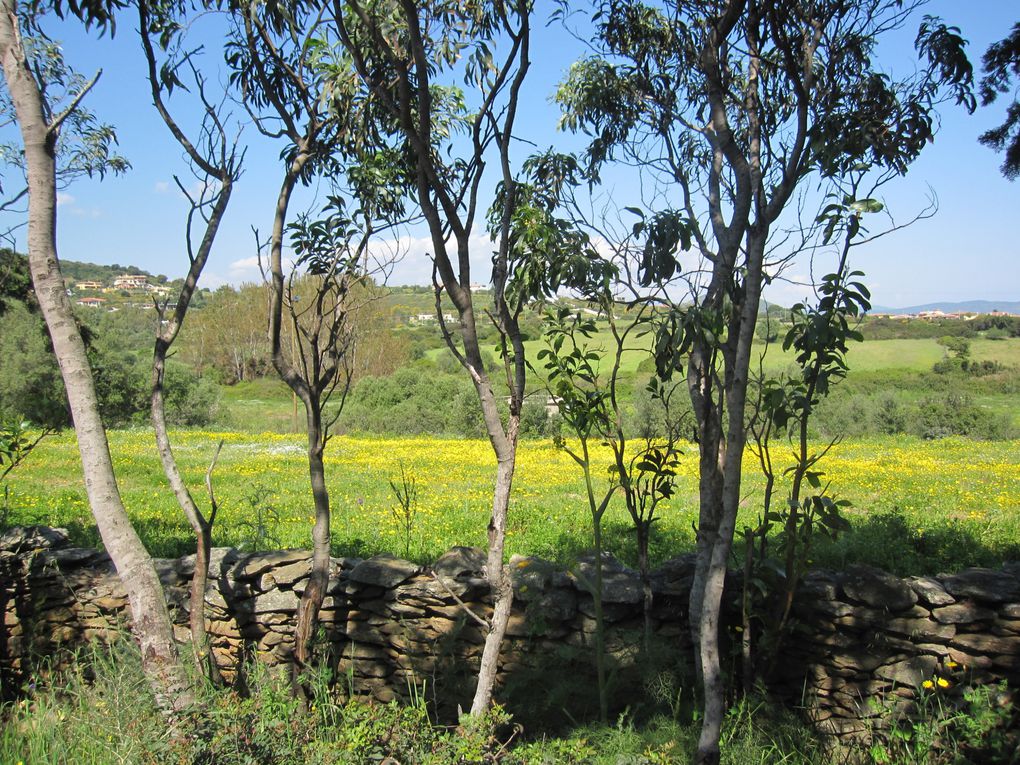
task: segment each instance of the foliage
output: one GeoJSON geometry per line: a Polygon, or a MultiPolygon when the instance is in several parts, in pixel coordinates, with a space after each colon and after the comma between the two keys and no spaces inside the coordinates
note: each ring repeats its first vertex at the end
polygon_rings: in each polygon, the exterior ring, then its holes
{"type": "Polygon", "coordinates": [[[60,427],[68,424],[69,418],[60,371],[50,345],[42,317],[20,302],[12,300],[2,318],[3,330],[0,334],[0,418],[27,420],[41,427],[60,427]]]}
{"type": "Polygon", "coordinates": [[[409,559],[411,538],[418,510],[417,501],[417,482],[415,476],[406,471],[404,465],[400,463],[400,477],[399,482],[391,478],[389,484],[397,503],[392,512],[404,537],[404,557],[409,559]]]}
{"type": "Polygon", "coordinates": [[[442,434],[478,437],[484,433],[481,411],[471,383],[463,374],[453,370],[442,374],[432,363],[425,361],[401,368],[388,377],[366,377],[357,383],[351,395],[344,424],[345,429],[355,432],[361,431],[392,435],[442,434]],[[449,407],[436,407],[436,401],[450,401],[449,407]]]}
{"type": "Polygon", "coordinates": [[[31,280],[26,257],[7,248],[1,248],[0,253],[0,317],[3,315],[11,301],[29,302],[31,291],[31,280]]]}
{"type": "Polygon", "coordinates": [[[237,525],[241,536],[238,545],[240,549],[250,552],[274,550],[282,547],[280,535],[281,516],[274,502],[272,489],[257,481],[243,498],[244,514],[237,525]]]}
{"type": "MultiPolygon", "coordinates": [[[[989,46],[982,59],[984,73],[980,86],[982,104],[986,106],[996,101],[1000,95],[1007,95],[1014,80],[1020,79],[1020,23],[1016,23],[1005,38],[989,46]]],[[[1007,107],[1006,117],[1002,124],[980,135],[981,143],[1005,154],[1001,172],[1012,181],[1020,174],[1020,102],[1016,99],[1014,90],[1014,99],[1007,107]]]]}
{"type": "MultiPolygon", "coordinates": [[[[125,639],[108,648],[97,645],[80,656],[69,671],[33,685],[21,701],[0,710],[0,762],[44,765],[72,762],[90,765],[125,762],[147,765],[170,762],[228,765],[308,763],[312,765],[359,765],[386,760],[421,765],[570,765],[671,764],[684,760],[693,748],[697,733],[689,718],[653,717],[640,724],[626,714],[610,726],[578,727],[559,738],[538,727],[521,736],[505,711],[497,708],[482,719],[464,719],[459,726],[448,728],[435,724],[419,692],[407,706],[344,698],[343,684],[324,672],[309,679],[313,698],[303,711],[286,684],[255,663],[249,671],[249,694],[205,687],[191,735],[175,735],[158,712],[139,666],[137,650],[125,639]]],[[[725,721],[726,765],[754,762],[790,765],[828,765],[843,761],[838,751],[827,757],[812,730],[787,713],[756,700],[732,708],[725,721]]]]}
{"type": "Polygon", "coordinates": [[[1011,701],[1011,692],[1005,681],[995,686],[968,683],[965,669],[953,661],[945,661],[933,677],[924,681],[915,704],[893,704],[895,697],[877,704],[878,718],[886,726],[873,732],[874,742],[867,752],[877,765],[963,765],[974,762],[1015,763],[1020,741],[1016,727],[1016,712],[1011,701]]]}

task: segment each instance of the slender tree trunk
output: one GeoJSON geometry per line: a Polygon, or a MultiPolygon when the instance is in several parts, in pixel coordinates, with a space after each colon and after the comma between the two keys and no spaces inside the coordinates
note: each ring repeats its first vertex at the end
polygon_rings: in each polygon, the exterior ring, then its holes
{"type": "MultiPolygon", "coordinates": [[[[699,551],[698,568],[704,568],[698,616],[698,654],[704,692],[704,715],[695,762],[699,765],[717,765],[720,760],[719,744],[725,711],[725,696],[719,642],[719,626],[727,565],[732,544],[739,505],[743,455],[746,439],[745,412],[752,344],[761,290],[761,269],[765,238],[750,233],[747,244],[747,272],[744,276],[745,294],[742,302],[735,305],[729,329],[734,347],[726,358],[725,399],[726,437],[719,440],[718,458],[715,462],[716,485],[721,485],[704,551],[699,531],[699,551]]],[[[692,622],[694,617],[692,599],[692,622]]]]}
{"type": "Polygon", "coordinates": [[[78,441],[87,495],[100,535],[129,597],[134,633],[140,645],[143,665],[161,708],[174,713],[192,704],[191,689],[178,655],[163,591],[152,561],[130,523],[119,494],[85,347],[73,316],[58,263],[56,244],[56,130],[47,124],[41,92],[29,68],[21,41],[14,0],[0,0],[0,49],[4,74],[22,135],[30,194],[27,238],[29,262],[34,287],[61,370],[78,441]]]}
{"type": "Polygon", "coordinates": [[[313,549],[310,577],[298,607],[295,631],[295,655],[299,669],[307,666],[311,658],[312,644],[320,610],[325,597],[328,582],[331,547],[330,542],[330,501],[326,485],[323,455],[324,449],[320,408],[317,401],[305,401],[307,418],[309,475],[315,511],[315,522],[312,533],[313,549]]]}
{"type": "MultiPolygon", "coordinates": [[[[490,705],[497,675],[500,650],[506,631],[513,602],[513,590],[509,567],[504,562],[504,550],[510,497],[515,466],[519,426],[519,414],[511,415],[505,440],[497,446],[494,438],[498,462],[492,514],[488,528],[488,550],[486,566],[486,573],[493,602],[493,612],[485,639],[471,711],[472,715],[478,716],[486,713],[490,705]]],[[[487,402],[495,409],[495,399],[490,396],[481,396],[484,407],[487,402]]]]}
{"type": "MultiPolygon", "coordinates": [[[[603,551],[601,520],[601,515],[593,515],[593,540],[595,556],[595,583],[593,597],[596,626],[595,633],[595,656],[599,701],[600,722],[605,726],[608,722],[608,694],[606,676],[605,637],[605,623],[603,601],[604,576],[602,555],[603,551]]],[[[590,486],[590,472],[587,478],[590,486]]]]}
{"type": "Polygon", "coordinates": [[[208,578],[208,566],[211,544],[211,526],[198,509],[181,475],[173,454],[165,417],[164,381],[166,350],[169,346],[163,339],[158,338],[154,355],[151,406],[151,413],[157,448],[165,473],[179,504],[188,520],[196,539],[196,560],[190,588],[190,603],[189,622],[194,660],[199,673],[207,676],[213,682],[218,684],[222,679],[210,648],[205,621],[205,596],[208,578]]]}
{"type": "Polygon", "coordinates": [[[636,526],[638,563],[639,573],[642,585],[643,599],[644,648],[647,654],[651,649],[653,594],[650,576],[649,554],[650,528],[646,522],[640,520],[636,526]]]}

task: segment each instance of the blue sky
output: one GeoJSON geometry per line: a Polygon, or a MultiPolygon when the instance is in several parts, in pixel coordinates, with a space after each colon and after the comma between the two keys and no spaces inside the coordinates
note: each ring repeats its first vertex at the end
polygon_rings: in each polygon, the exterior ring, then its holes
{"type": "MultiPolygon", "coordinates": [[[[968,115],[962,109],[946,106],[939,135],[905,177],[886,188],[884,200],[899,222],[923,208],[930,193],[938,197],[937,215],[858,250],[856,265],[865,271],[877,305],[900,306],[940,300],[1020,300],[1020,237],[1017,233],[1017,214],[1020,210],[1020,183],[1008,183],[997,170],[1002,158],[976,142],[978,134],[1001,121],[1004,105],[1000,104],[968,115]]],[[[58,231],[61,258],[102,263],[131,264],[172,277],[182,275],[187,265],[181,238],[185,206],[171,179],[176,172],[191,183],[180,153],[152,108],[132,17],[124,18],[114,39],[86,35],[78,26],[66,25],[50,33],[63,43],[68,62],[87,75],[102,67],[103,75],[86,102],[100,119],[117,127],[121,152],[132,162],[132,170],[124,176],[98,181],[85,179],[66,189],[60,196],[58,231]]],[[[249,125],[242,135],[250,145],[245,170],[203,282],[208,286],[258,279],[252,225],[267,232],[279,183],[279,147],[260,139],[249,125]]],[[[554,143],[568,149],[580,146],[576,139],[555,133],[557,111],[548,99],[580,47],[557,27],[538,26],[533,44],[533,62],[520,123],[530,140],[543,147],[554,143]]],[[[961,27],[976,60],[991,41],[1002,38],[1020,17],[1016,0],[976,0],[967,4],[938,0],[923,9],[961,27]]],[[[423,283],[431,272],[421,243],[410,234],[408,258],[394,272],[392,283],[423,283]]],[[[882,59],[894,73],[910,61],[912,34],[906,34],[882,48],[882,59]]],[[[767,298],[787,304],[804,296],[806,288],[788,284],[774,287],[767,298]]],[[[627,186],[615,189],[619,206],[635,203],[627,186]]]]}

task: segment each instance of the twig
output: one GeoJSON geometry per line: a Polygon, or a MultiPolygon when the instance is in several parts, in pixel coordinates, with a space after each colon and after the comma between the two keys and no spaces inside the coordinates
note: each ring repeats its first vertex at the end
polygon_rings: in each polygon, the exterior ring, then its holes
{"type": "Polygon", "coordinates": [[[461,598],[457,596],[441,577],[439,574],[433,571],[432,576],[446,591],[466,613],[487,630],[491,628],[489,623],[484,619],[476,614],[461,598]]]}

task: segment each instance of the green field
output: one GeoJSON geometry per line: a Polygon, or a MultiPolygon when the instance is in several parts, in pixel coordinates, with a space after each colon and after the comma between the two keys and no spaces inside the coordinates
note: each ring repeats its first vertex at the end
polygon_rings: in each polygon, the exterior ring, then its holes
{"type": "MultiPolygon", "coordinates": [[[[946,350],[933,339],[907,339],[871,340],[851,345],[848,360],[850,373],[834,394],[894,392],[906,401],[916,402],[926,397],[946,392],[950,386],[961,389],[981,407],[1020,429],[1020,338],[997,340],[978,338],[971,340],[971,357],[975,362],[996,361],[1006,371],[984,377],[951,378],[933,373],[932,366],[944,357],[946,350]]],[[[285,385],[275,377],[224,387],[218,424],[227,430],[293,432],[304,426],[300,414],[294,418],[292,397],[285,385]]],[[[623,356],[622,378],[624,390],[651,374],[648,350],[651,340],[647,337],[632,337],[623,356]]],[[[764,358],[765,372],[773,375],[783,371],[795,372],[793,352],[783,352],[781,344],[771,344],[764,358]]],[[[546,345],[541,339],[526,342],[527,360],[541,372],[542,366],[537,354],[546,345]]],[[[609,332],[604,330],[590,339],[590,348],[605,350],[613,344],[609,332]]],[[[425,355],[434,361],[447,360],[453,365],[446,348],[434,348],[425,355]]],[[[529,388],[540,388],[538,375],[530,374],[529,388]]]]}
{"type": "MultiPolygon", "coordinates": [[[[838,542],[818,549],[818,562],[837,565],[857,560],[917,574],[1020,557],[1020,441],[982,442],[959,438],[927,442],[905,436],[847,442],[837,446],[823,465],[834,493],[854,502],[847,514],[855,529],[838,542]]],[[[362,556],[388,551],[427,561],[455,544],[483,545],[495,465],[486,441],[424,438],[399,439],[336,437],[327,450],[327,475],[334,507],[333,543],[336,553],[362,556]],[[397,476],[401,463],[417,478],[420,499],[411,537],[405,540],[393,511],[396,504],[388,482],[397,476]]],[[[302,439],[296,435],[184,432],[174,434],[175,449],[191,486],[204,498],[202,478],[218,439],[226,441],[214,478],[223,509],[213,536],[216,545],[308,547],[312,516],[302,439]],[[251,501],[257,489],[264,489],[263,505],[274,508],[261,539],[255,530],[256,512],[251,501]]],[[[516,477],[508,552],[534,554],[567,562],[590,544],[590,522],[578,469],[548,439],[523,442],[516,477]]],[[[80,544],[99,544],[85,497],[75,439],[69,432],[47,439],[12,478],[9,523],[35,522],[68,527],[80,544]]],[[[195,542],[167,486],[148,430],[112,431],[111,443],[124,501],[139,531],[155,555],[170,556],[192,552],[195,542]]],[[[682,461],[679,492],[656,526],[653,554],[658,561],[692,549],[696,506],[696,449],[690,446],[682,461]]],[[[607,517],[609,548],[633,563],[634,547],[626,513],[618,502],[607,517]]],[[[754,523],[760,508],[762,484],[750,455],[745,462],[744,508],[737,528],[754,523]]],[[[605,450],[596,457],[609,464],[605,450]]]]}

